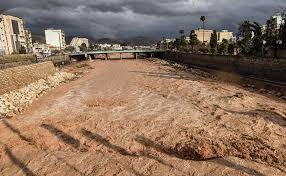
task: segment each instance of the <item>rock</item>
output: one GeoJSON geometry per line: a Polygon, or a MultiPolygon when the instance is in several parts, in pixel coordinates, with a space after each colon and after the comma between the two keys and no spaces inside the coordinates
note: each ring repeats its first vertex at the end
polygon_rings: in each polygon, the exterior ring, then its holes
{"type": "Polygon", "coordinates": [[[260,89],[259,92],[262,93],[267,93],[267,90],[265,89],[260,89]]]}
{"type": "Polygon", "coordinates": [[[277,91],[276,96],[281,97],[284,95],[280,92],[278,92],[277,91]]]}
{"type": "Polygon", "coordinates": [[[13,91],[10,92],[3,95],[0,95],[0,114],[6,115],[10,113],[18,113],[23,111],[25,107],[26,107],[30,104],[37,98],[41,95],[50,90],[67,81],[67,80],[71,80],[74,79],[75,75],[70,73],[60,72],[59,72],[54,75],[47,77],[49,78],[39,80],[27,86],[17,90],[13,91]]]}

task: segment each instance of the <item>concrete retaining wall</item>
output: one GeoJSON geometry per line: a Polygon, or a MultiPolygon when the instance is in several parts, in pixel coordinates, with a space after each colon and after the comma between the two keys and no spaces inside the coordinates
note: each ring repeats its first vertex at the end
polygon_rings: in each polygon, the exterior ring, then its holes
{"type": "Polygon", "coordinates": [[[266,79],[275,81],[286,82],[286,59],[261,58],[248,57],[228,56],[201,55],[195,54],[175,52],[166,52],[162,59],[164,59],[181,63],[202,67],[213,69],[230,72],[238,74],[250,76],[254,76],[262,79],[266,79]]]}
{"type": "MultiPolygon", "coordinates": [[[[71,60],[69,56],[67,55],[62,55],[60,56],[54,56],[46,58],[45,57],[42,61],[52,61],[55,66],[57,66],[69,64],[71,63],[71,60]]],[[[38,60],[40,61],[42,60],[38,60]]]]}
{"type": "Polygon", "coordinates": [[[0,70],[3,69],[5,69],[15,67],[26,65],[32,64],[35,62],[27,61],[23,61],[19,62],[14,62],[2,64],[0,64],[0,70]]]}
{"type": "Polygon", "coordinates": [[[0,64],[10,63],[15,62],[20,62],[27,61],[36,62],[36,57],[30,54],[17,54],[15,55],[8,55],[0,56],[0,64]]]}
{"type": "Polygon", "coordinates": [[[0,56],[0,69],[4,69],[24,65],[35,63],[37,62],[37,61],[36,57],[30,54],[18,54],[16,55],[8,55],[0,56]]]}
{"type": "MultiPolygon", "coordinates": [[[[278,58],[282,58],[286,59],[286,49],[277,49],[277,56],[278,58]]],[[[266,53],[266,57],[271,57],[271,58],[275,57],[275,49],[271,49],[266,53]]]]}
{"type": "Polygon", "coordinates": [[[0,70],[0,95],[6,93],[10,91],[15,90],[30,84],[40,79],[45,78],[50,75],[55,74],[56,70],[52,62],[42,62],[44,63],[40,63],[22,66],[0,70]]]}

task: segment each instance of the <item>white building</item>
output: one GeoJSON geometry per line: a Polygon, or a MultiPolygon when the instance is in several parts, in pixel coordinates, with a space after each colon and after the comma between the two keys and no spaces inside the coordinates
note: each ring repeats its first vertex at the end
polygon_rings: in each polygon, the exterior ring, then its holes
{"type": "Polygon", "coordinates": [[[31,32],[26,29],[24,25],[24,23],[22,19],[14,16],[6,15],[0,15],[0,51],[5,54],[10,54],[15,53],[24,52],[28,53],[31,52],[32,46],[32,41],[31,32]]]}
{"type": "Polygon", "coordinates": [[[84,43],[88,48],[89,46],[89,40],[86,38],[82,38],[74,37],[71,42],[70,45],[71,46],[75,47],[79,47],[84,43]]]}
{"type": "MultiPolygon", "coordinates": [[[[161,43],[168,43],[175,42],[176,39],[165,38],[165,39],[160,42],[161,43]]],[[[186,37],[186,39],[187,39],[187,38],[186,37]]]]}
{"type": "Polygon", "coordinates": [[[39,58],[41,58],[51,56],[51,51],[49,47],[50,46],[46,44],[34,43],[33,46],[33,54],[34,54],[39,58]]]}
{"type": "Polygon", "coordinates": [[[65,48],[66,47],[65,34],[63,30],[59,29],[49,29],[45,30],[46,45],[47,43],[51,48],[58,49],[60,50],[65,48]]]}
{"type": "Polygon", "coordinates": [[[119,44],[113,44],[111,48],[113,50],[123,50],[123,47],[119,44]]]}
{"type": "Polygon", "coordinates": [[[98,46],[100,49],[101,50],[107,50],[111,49],[112,45],[110,44],[104,43],[106,44],[98,44],[98,46]]]}
{"type": "Polygon", "coordinates": [[[80,51],[80,46],[83,44],[85,44],[88,49],[90,45],[89,44],[89,40],[86,38],[82,38],[74,37],[71,42],[70,45],[71,46],[72,46],[77,50],[75,51],[80,51]]]}

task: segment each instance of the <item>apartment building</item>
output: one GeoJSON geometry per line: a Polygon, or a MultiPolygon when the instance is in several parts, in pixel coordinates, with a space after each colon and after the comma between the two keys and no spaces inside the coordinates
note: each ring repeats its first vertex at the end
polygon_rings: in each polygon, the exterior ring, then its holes
{"type": "Polygon", "coordinates": [[[27,53],[31,52],[32,48],[32,36],[30,31],[25,28],[24,22],[21,18],[9,15],[2,15],[4,14],[0,15],[0,51],[1,51],[5,54],[10,54],[22,52],[26,52],[27,53]]]}
{"type": "Polygon", "coordinates": [[[74,37],[71,42],[70,45],[71,46],[75,47],[79,47],[83,44],[85,44],[88,48],[89,46],[89,40],[86,38],[84,38],[74,37]]]}
{"type": "Polygon", "coordinates": [[[218,41],[220,44],[223,40],[224,39],[228,40],[229,41],[234,40],[234,37],[233,32],[229,32],[228,30],[223,30],[218,32],[217,33],[218,41]]]}
{"type": "Polygon", "coordinates": [[[35,54],[38,58],[42,58],[47,57],[52,55],[50,54],[52,54],[50,49],[48,45],[47,44],[35,43],[33,45],[33,54],[35,54]]]}
{"type": "Polygon", "coordinates": [[[73,46],[76,50],[77,52],[80,51],[80,46],[82,46],[82,44],[85,44],[88,49],[89,47],[89,40],[86,38],[84,38],[74,37],[71,42],[70,45],[71,46],[73,46]]]}
{"type": "Polygon", "coordinates": [[[199,41],[203,43],[208,43],[206,44],[210,43],[211,36],[213,32],[213,30],[199,29],[197,30],[195,30],[195,34],[196,34],[199,41]]]}
{"type": "Polygon", "coordinates": [[[66,47],[65,34],[63,30],[59,29],[47,29],[46,31],[45,29],[45,34],[46,44],[47,44],[51,47],[49,48],[55,49],[62,50],[60,49],[65,49],[66,47]]]}
{"type": "MultiPolygon", "coordinates": [[[[199,29],[197,30],[195,30],[195,34],[196,34],[199,41],[203,43],[203,42],[207,44],[209,44],[211,39],[211,35],[212,35],[214,31],[213,30],[209,30],[199,29]]],[[[221,30],[223,31],[218,31],[217,34],[217,38],[219,43],[220,43],[225,39],[229,41],[233,40],[234,38],[233,32],[229,32],[228,30],[221,30]]]]}

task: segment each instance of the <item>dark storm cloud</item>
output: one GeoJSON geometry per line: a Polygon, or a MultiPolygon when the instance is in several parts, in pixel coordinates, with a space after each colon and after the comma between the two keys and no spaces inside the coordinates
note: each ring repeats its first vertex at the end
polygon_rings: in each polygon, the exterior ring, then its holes
{"type": "Polygon", "coordinates": [[[8,9],[8,13],[23,17],[28,27],[31,28],[33,33],[42,33],[44,29],[49,27],[62,28],[66,31],[67,35],[81,35],[96,38],[108,37],[121,38],[143,35],[157,38],[176,34],[179,29],[184,29],[188,32],[192,28],[200,27],[199,17],[204,14],[207,18],[207,27],[219,30],[223,28],[235,30],[239,22],[245,19],[255,20],[259,22],[263,22],[278,9],[285,8],[286,4],[285,0],[258,0],[254,1],[246,0],[155,0],[0,0],[0,8],[8,9]]]}

